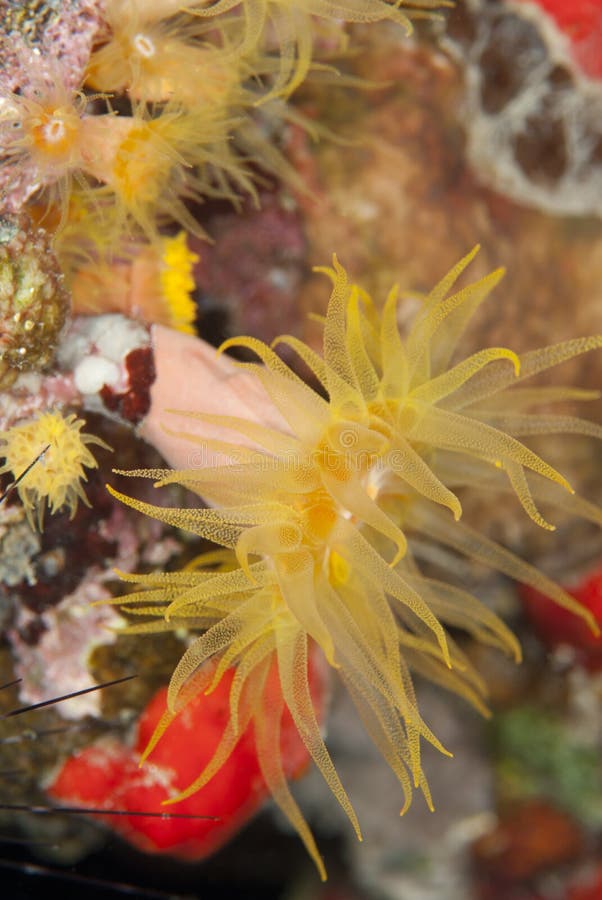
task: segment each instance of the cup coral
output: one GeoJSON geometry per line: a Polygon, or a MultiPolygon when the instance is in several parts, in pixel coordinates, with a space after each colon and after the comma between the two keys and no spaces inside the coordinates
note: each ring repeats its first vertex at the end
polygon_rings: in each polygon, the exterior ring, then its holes
{"type": "Polygon", "coordinates": [[[83,117],[89,100],[81,93],[72,91],[66,87],[59,73],[55,71],[52,83],[41,76],[29,89],[27,93],[10,93],[3,96],[0,105],[0,127],[3,140],[3,165],[15,170],[27,160],[32,167],[32,177],[37,185],[56,185],[57,194],[64,205],[73,173],[81,167],[84,150],[83,131],[83,117]]]}
{"type": "Polygon", "coordinates": [[[32,527],[42,529],[46,503],[53,515],[66,505],[72,518],[77,508],[78,499],[89,505],[80,481],[86,480],[85,468],[94,468],[98,465],[88,446],[92,444],[111,449],[101,438],[80,431],[86,423],[72,414],[64,417],[57,410],[41,414],[36,418],[16,425],[0,433],[0,452],[6,460],[0,468],[0,474],[10,472],[15,480],[20,479],[16,488],[32,527]]]}
{"type": "Polygon", "coordinates": [[[433,16],[433,10],[446,5],[445,0],[397,0],[393,3],[386,0],[276,0],[249,0],[243,4],[236,0],[219,0],[210,4],[189,4],[189,11],[198,16],[213,17],[234,11],[243,17],[244,27],[243,47],[247,54],[266,41],[266,33],[274,34],[279,45],[280,65],[278,74],[271,93],[289,95],[303,82],[309,71],[312,62],[314,31],[312,17],[349,22],[365,23],[389,20],[401,25],[408,36],[413,31],[411,19],[433,16]]]}
{"type": "Polygon", "coordinates": [[[0,176],[11,204],[17,195],[45,204],[44,226],[54,231],[55,249],[63,269],[73,272],[73,260],[94,264],[117,256],[125,241],[156,242],[164,228],[177,224],[196,237],[206,238],[195,207],[210,198],[226,199],[241,209],[243,196],[259,204],[256,184],[265,183],[264,172],[300,190],[308,190],[301,176],[282,154],[275,139],[286,122],[295,122],[316,137],[328,131],[282,101],[303,81],[312,66],[313,46],[321,24],[326,20],[344,45],[343,23],[392,20],[411,32],[410,18],[428,15],[446,0],[343,0],[339,2],[274,0],[181,4],[172,0],[148,3],[131,0],[110,0],[101,8],[105,27],[99,31],[85,74],[79,80],[63,66],[60,56],[31,57],[31,72],[21,86],[8,82],[0,85],[0,141],[3,145],[0,176]],[[26,191],[16,189],[27,181],[26,191]]]}
{"type": "Polygon", "coordinates": [[[4,145],[4,157],[0,164],[16,172],[25,166],[31,169],[35,188],[44,188],[48,213],[58,210],[56,230],[64,229],[81,243],[81,215],[85,211],[86,231],[91,237],[104,232],[101,241],[115,249],[123,235],[138,231],[153,241],[163,221],[176,221],[193,234],[204,234],[185,202],[217,196],[237,201],[240,191],[255,196],[254,183],[245,160],[231,149],[228,139],[233,125],[232,110],[199,103],[191,111],[178,98],[154,108],[140,103],[134,105],[130,115],[120,115],[109,109],[105,95],[89,95],[68,89],[58,74],[51,85],[42,76],[28,94],[6,93],[0,96],[0,132],[4,145]],[[101,114],[94,114],[94,102],[103,96],[106,110],[101,114]],[[74,209],[77,222],[75,228],[69,228],[74,209]]]}
{"type": "Polygon", "coordinates": [[[137,9],[133,3],[125,5],[114,0],[107,7],[107,18],[111,31],[109,39],[93,51],[87,70],[86,85],[94,89],[113,93],[126,92],[134,101],[159,102],[175,99],[187,106],[198,106],[205,103],[213,107],[221,107],[226,115],[231,102],[240,99],[243,81],[260,72],[261,64],[258,58],[243,59],[241,53],[228,45],[228,31],[232,30],[232,19],[227,21],[228,28],[216,29],[215,24],[182,14],[165,19],[153,17],[151,8],[137,9]]]}
{"type": "Polygon", "coordinates": [[[193,694],[197,675],[211,657],[218,660],[208,691],[213,690],[229,667],[237,666],[230,694],[230,719],[212,760],[179,799],[199,790],[227,759],[251,720],[264,735],[257,752],[275,799],[297,829],[322,874],[324,869],[310,832],[282,776],[277,733],[267,735],[261,698],[267,669],[276,659],[283,697],[307,749],[360,836],[359,825],[322,738],[308,687],[308,658],[315,643],[347,686],[364,724],[401,783],[407,808],[415,785],[432,805],[420,758],[421,738],[446,752],[419,714],[412,682],[412,670],[455,691],[484,712],[485,685],[445,626],[458,627],[520,659],[520,646],[505,625],[475,597],[448,579],[423,576],[418,563],[433,544],[441,544],[534,587],[597,629],[593,616],[544,574],[459,521],[462,511],[457,489],[483,479],[483,472],[507,476],[497,487],[513,490],[531,519],[549,529],[535,500],[559,504],[601,523],[602,511],[573,497],[566,478],[514,436],[565,431],[601,435],[601,430],[584,421],[525,411],[554,397],[550,390],[521,388],[522,380],[578,354],[602,346],[602,336],[573,340],[519,356],[505,348],[484,349],[451,366],[449,361],[470,318],[502,276],[501,269],[450,295],[455,282],[476,253],[476,247],[441,280],[424,302],[404,340],[397,327],[398,291],[391,290],[381,314],[336,260],[327,273],[334,284],[324,325],[323,356],[291,336],[277,339],[297,352],[311,369],[325,396],[308,387],[266,344],[249,337],[225,342],[252,350],[265,365],[239,364],[256,376],[287,425],[280,430],[231,416],[182,413],[239,437],[202,440],[181,430],[170,434],[202,445],[203,464],[183,471],[143,470],[127,473],[185,485],[215,505],[210,509],[165,509],[110,491],[133,508],[225,547],[177,573],[123,576],[140,588],[119,601],[131,613],[153,618],[129,630],[141,632],[187,627],[203,631],[184,654],[173,675],[168,694],[168,710],[147,747],[146,756],[193,694]]]}
{"type": "Polygon", "coordinates": [[[193,267],[200,257],[189,249],[186,232],[181,231],[173,237],[162,236],[151,244],[132,243],[121,248],[118,256],[112,257],[110,262],[102,258],[84,261],[76,260],[72,268],[70,282],[74,313],[92,315],[102,310],[122,313],[132,318],[151,323],[160,323],[189,334],[193,334],[197,310],[193,297],[195,286],[193,267]]]}

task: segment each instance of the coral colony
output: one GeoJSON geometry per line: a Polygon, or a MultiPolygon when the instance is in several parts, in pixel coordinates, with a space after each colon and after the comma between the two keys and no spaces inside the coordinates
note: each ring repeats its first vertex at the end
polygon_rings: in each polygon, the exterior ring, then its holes
{"type": "Polygon", "coordinates": [[[119,807],[133,817],[103,819],[143,850],[199,859],[223,844],[270,794],[299,834],[323,879],[327,876],[321,854],[289,784],[314,763],[361,838],[361,825],[324,739],[330,678],[341,678],[364,726],[399,781],[404,813],[415,789],[434,807],[420,757],[423,740],[449,754],[420,714],[413,681],[416,674],[456,693],[487,715],[486,687],[458,638],[458,629],[520,661],[519,641],[496,614],[444,569],[433,575],[433,549],[445,549],[440,559],[476,561],[523,584],[536,618],[549,602],[566,624],[596,644],[600,617],[545,574],[464,522],[462,499],[479,490],[507,493],[537,527],[551,532],[560,509],[600,526],[602,510],[574,493],[566,470],[529,447],[532,436],[574,434],[600,439],[602,429],[588,420],[554,411],[554,403],[592,398],[574,387],[533,387],[529,378],[602,346],[602,335],[579,337],[520,354],[498,345],[462,356],[462,337],[484,300],[500,293],[501,269],[468,283],[463,275],[479,249],[469,252],[420,300],[409,327],[401,327],[399,286],[374,299],[345,271],[345,248],[321,271],[332,284],[318,350],[289,333],[268,344],[251,336],[227,339],[218,353],[195,337],[194,266],[202,263],[188,239],[210,239],[199,222],[202,203],[260,204],[262,187],[274,178],[305,191],[302,179],[279,146],[278,135],[289,121],[318,135],[321,123],[305,119],[289,99],[306,80],[323,79],[326,91],[337,77],[332,60],[350,41],[347,23],[384,22],[410,35],[414,19],[438,17],[444,5],[433,0],[297,0],[223,0],[185,4],[178,0],[109,0],[102,11],[93,2],[74,3],[75,22],[51,18],[46,35],[37,35],[35,5],[25,4],[10,41],[1,44],[6,63],[0,79],[0,213],[0,375],[4,392],[0,453],[15,490],[4,495],[6,511],[20,500],[33,530],[65,507],[73,517],[80,501],[90,504],[81,483],[97,465],[94,448],[110,449],[73,410],[86,409],[134,425],[174,468],[124,468],[116,445],[116,473],[186,488],[196,496],[189,507],[147,502],[108,484],[110,495],[149,518],[191,533],[205,542],[180,570],[121,571],[130,592],[112,599],[103,588],[97,604],[120,607],[127,635],[186,632],[188,643],[168,686],[157,693],[138,723],[133,748],[115,739],[91,746],[67,760],[48,789],[57,802],[108,811],[119,807]],[[133,816],[139,809],[191,814],[171,821],[133,816]],[[52,45],[74,47],[69,68],[52,45]],[[237,349],[240,363],[223,354],[237,349]]]}
{"type": "Polygon", "coordinates": [[[206,466],[193,469],[127,472],[156,479],[158,485],[181,483],[210,501],[211,509],[166,509],[111,492],[140,511],[222,545],[231,552],[199,558],[183,572],[124,577],[141,588],[117,602],[133,613],[160,620],[128,628],[130,634],[185,625],[205,629],[184,654],[171,679],[166,709],[144,753],[144,759],[201,686],[210,694],[233,665],[237,668],[229,694],[230,720],[211,762],[173,802],[199,790],[226,761],[251,721],[255,729],[257,758],[275,799],[294,824],[323,875],[322,863],[302,815],[287,788],[279,758],[280,729],[261,735],[275,700],[262,686],[276,668],[282,693],[279,716],[287,708],[309,753],[360,835],[358,820],[322,739],[310,688],[310,656],[315,644],[349,690],[365,726],[400,781],[407,809],[414,785],[432,802],[420,761],[420,738],[446,752],[419,714],[411,680],[412,670],[455,691],[483,711],[483,689],[478,675],[444,625],[459,627],[520,659],[520,647],[505,625],[469,592],[421,574],[419,539],[440,543],[534,587],[598,631],[594,616],[542,573],[464,525],[457,490],[485,478],[513,491],[529,517],[543,529],[554,530],[538,509],[538,501],[569,507],[599,523],[602,513],[575,499],[567,479],[515,437],[570,431],[602,435],[602,430],[588,422],[532,410],[552,398],[549,391],[522,387],[522,381],[577,354],[602,347],[602,337],[577,339],[518,356],[507,348],[486,348],[449,367],[449,360],[469,320],[502,276],[500,270],[452,294],[453,285],[474,255],[472,251],[427,296],[404,341],[397,327],[397,288],[392,289],[380,314],[368,294],[350,281],[335,257],[334,268],[325,270],[334,284],[325,321],[322,356],[290,335],[274,342],[289,345],[308,364],[328,400],[302,382],[271,348],[252,338],[236,338],[224,344],[246,346],[264,364],[240,363],[258,379],[282,418],[279,430],[238,417],[189,412],[188,416],[241,436],[242,440],[196,438],[184,429],[172,432],[180,439],[200,442],[207,452],[206,466]],[[211,659],[218,661],[214,672],[204,666],[211,659]]]}

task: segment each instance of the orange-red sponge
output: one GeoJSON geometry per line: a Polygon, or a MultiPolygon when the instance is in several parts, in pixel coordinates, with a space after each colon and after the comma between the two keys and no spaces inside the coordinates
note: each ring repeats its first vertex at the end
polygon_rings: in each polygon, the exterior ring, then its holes
{"type": "MultiPolygon", "coordinates": [[[[139,720],[135,744],[132,750],[112,738],[90,747],[68,759],[49,789],[50,796],[66,804],[133,813],[129,815],[98,815],[99,819],[136,847],[146,852],[167,854],[189,860],[204,858],[219,848],[251,818],[269,796],[257,756],[253,725],[246,729],[226,762],[205,786],[189,798],[166,806],[164,802],[186,789],[211,759],[218,746],[229,717],[229,696],[235,669],[230,669],[210,694],[199,693],[174,720],[152,752],[150,759],[140,766],[139,760],[166,708],[167,688],[162,688],[155,694],[139,720]],[[141,812],[155,813],[147,817],[133,814],[141,812]]],[[[309,756],[285,706],[281,721],[282,762],[287,779],[300,777],[308,767],[309,756]]],[[[323,708],[325,685],[315,667],[312,686],[317,706],[323,708]]],[[[268,676],[269,689],[280,692],[277,668],[273,665],[268,676]]]]}
{"type": "MultiPolygon", "coordinates": [[[[593,671],[602,670],[602,635],[594,633],[583,621],[557,605],[533,588],[524,585],[521,592],[525,607],[535,629],[546,645],[553,649],[562,645],[573,648],[576,661],[593,671]]],[[[567,589],[594,617],[602,631],[602,565],[573,588],[567,589]]]]}

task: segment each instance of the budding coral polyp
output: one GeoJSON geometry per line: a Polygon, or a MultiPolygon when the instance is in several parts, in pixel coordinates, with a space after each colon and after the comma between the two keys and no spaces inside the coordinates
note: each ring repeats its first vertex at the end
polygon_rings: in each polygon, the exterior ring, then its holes
{"type": "MultiPolygon", "coordinates": [[[[182,627],[204,631],[189,647],[171,678],[167,712],[149,745],[147,754],[191,696],[193,680],[212,656],[219,660],[214,685],[229,666],[237,666],[231,694],[231,717],[215,757],[181,797],[198,790],[222,764],[251,720],[261,729],[269,711],[260,692],[267,666],[276,661],[285,703],[309,752],[359,834],[359,824],[323,741],[309,692],[308,658],[316,644],[348,688],[363,723],[400,782],[408,808],[415,787],[432,803],[421,763],[421,739],[446,752],[420,715],[411,676],[415,672],[457,693],[485,714],[486,687],[448,628],[454,626],[520,660],[519,642],[493,612],[442,572],[441,578],[423,575],[419,564],[437,543],[531,585],[595,627],[591,615],[544,574],[461,522],[459,489],[483,482],[483,469],[498,489],[512,491],[534,523],[546,525],[537,503],[563,506],[602,524],[602,511],[572,496],[566,478],[518,439],[521,435],[568,431],[601,436],[602,430],[580,419],[537,414],[531,408],[554,397],[548,388],[522,389],[522,380],[581,353],[602,346],[602,336],[572,340],[520,356],[505,348],[484,349],[455,364],[449,364],[469,320],[502,276],[501,270],[452,293],[455,283],[476,253],[476,247],[429,293],[405,338],[399,333],[397,290],[391,292],[381,312],[358,286],[351,284],[338,260],[326,272],[334,285],[325,320],[322,356],[291,335],[277,339],[300,355],[320,384],[324,397],[310,388],[268,346],[253,338],[231,339],[223,347],[242,346],[254,352],[263,364],[239,364],[258,379],[289,428],[281,431],[238,418],[191,412],[182,414],[238,434],[245,447],[232,440],[202,440],[183,431],[171,434],[203,445],[209,452],[237,462],[190,470],[142,470],[128,473],[186,486],[214,504],[212,509],[165,509],[110,491],[133,508],[225,547],[217,569],[213,555],[178,573],[125,576],[139,588],[119,601],[130,613],[152,618],[128,630],[139,633],[182,627]],[[240,697],[245,696],[245,715],[240,723],[240,697]]],[[[322,874],[324,869],[311,834],[283,779],[269,782],[274,798],[297,829],[322,874]]],[[[282,751],[277,738],[257,745],[263,770],[282,751]]]]}

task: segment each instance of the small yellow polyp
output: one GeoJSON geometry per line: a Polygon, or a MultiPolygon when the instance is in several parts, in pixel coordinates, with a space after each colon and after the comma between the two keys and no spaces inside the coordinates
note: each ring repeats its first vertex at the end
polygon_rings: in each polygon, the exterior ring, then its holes
{"type": "Polygon", "coordinates": [[[5,460],[0,469],[0,474],[10,472],[15,480],[20,479],[16,488],[32,527],[42,529],[46,504],[53,515],[66,506],[73,518],[79,500],[89,504],[81,483],[86,480],[85,468],[94,468],[98,465],[89,447],[90,443],[112,450],[101,438],[80,431],[86,423],[72,414],[65,417],[58,411],[50,411],[0,432],[0,452],[5,460]],[[24,477],[19,477],[30,467],[24,477]]]}

